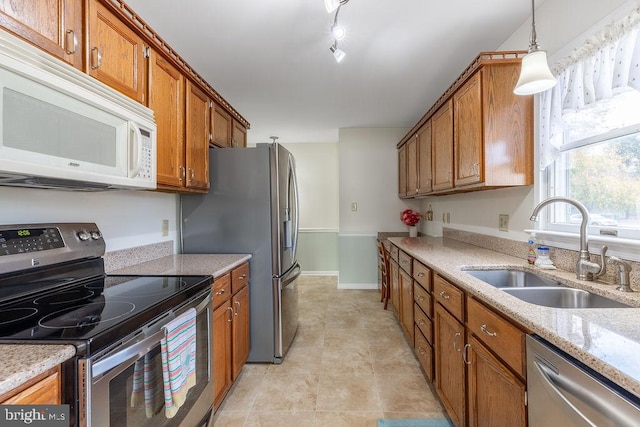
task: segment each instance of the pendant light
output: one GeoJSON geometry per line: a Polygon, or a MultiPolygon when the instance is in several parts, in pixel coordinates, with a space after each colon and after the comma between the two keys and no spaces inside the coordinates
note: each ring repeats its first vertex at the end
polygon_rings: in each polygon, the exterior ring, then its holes
{"type": "Polygon", "coordinates": [[[535,20],[535,9],[534,0],[531,0],[532,8],[532,27],[529,46],[528,53],[522,60],[521,71],[518,81],[513,91],[515,95],[531,95],[545,91],[555,86],[556,80],[548,67],[546,52],[540,49],[536,39],[535,20]]]}

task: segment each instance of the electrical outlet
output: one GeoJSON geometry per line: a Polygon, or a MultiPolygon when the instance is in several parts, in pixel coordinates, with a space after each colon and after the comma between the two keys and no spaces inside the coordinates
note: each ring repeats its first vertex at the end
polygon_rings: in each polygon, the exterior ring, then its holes
{"type": "Polygon", "coordinates": [[[351,211],[356,212],[358,209],[357,203],[356,202],[352,202],[351,205],[351,211]]]}
{"type": "Polygon", "coordinates": [[[446,223],[449,224],[450,222],[450,214],[448,211],[446,214],[446,223]]]}
{"type": "Polygon", "coordinates": [[[444,211],[442,214],[442,222],[445,223],[446,223],[446,214],[444,211]]]}
{"type": "Polygon", "coordinates": [[[169,232],[169,220],[167,219],[163,219],[162,222],[162,236],[164,237],[168,236],[169,232]]]}
{"type": "Polygon", "coordinates": [[[499,230],[502,231],[508,231],[509,227],[509,215],[505,214],[499,214],[499,230]]]}

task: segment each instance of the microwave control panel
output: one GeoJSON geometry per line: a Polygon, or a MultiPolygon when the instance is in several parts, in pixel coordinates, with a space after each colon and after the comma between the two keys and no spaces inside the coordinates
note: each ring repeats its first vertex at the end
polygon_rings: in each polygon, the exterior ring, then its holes
{"type": "Polygon", "coordinates": [[[152,165],[153,161],[153,153],[152,155],[153,146],[150,132],[144,129],[140,129],[142,149],[142,155],[140,169],[137,176],[145,180],[153,179],[153,169],[152,165]]]}

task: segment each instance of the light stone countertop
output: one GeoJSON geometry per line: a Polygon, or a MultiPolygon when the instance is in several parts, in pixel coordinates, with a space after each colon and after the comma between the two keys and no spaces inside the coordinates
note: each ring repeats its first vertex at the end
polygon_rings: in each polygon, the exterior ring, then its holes
{"type": "Polygon", "coordinates": [[[56,345],[6,344],[1,345],[2,356],[0,359],[0,394],[3,394],[19,386],[25,382],[69,359],[75,355],[75,347],[71,345],[56,345]]]}
{"type": "Polygon", "coordinates": [[[454,240],[428,237],[409,238],[389,237],[391,242],[407,253],[466,291],[468,295],[473,296],[519,323],[525,328],[550,342],[635,395],[640,397],[640,318],[640,292],[620,293],[611,285],[595,282],[577,281],[574,273],[561,270],[543,270],[530,266],[525,260],[454,240]],[[580,288],[632,305],[634,308],[581,309],[559,309],[529,304],[463,272],[472,267],[491,269],[507,267],[535,272],[540,275],[555,279],[571,287],[580,288]]]}
{"type": "MultiPolygon", "coordinates": [[[[0,395],[7,392],[45,371],[54,367],[75,355],[75,347],[71,345],[61,345],[1,344],[2,357],[0,357],[0,395]]],[[[252,255],[244,254],[187,254],[167,256],[110,272],[107,274],[136,275],[212,275],[214,279],[221,276],[250,259],[252,255]]]]}
{"type": "Polygon", "coordinates": [[[179,254],[164,257],[128,267],[108,272],[109,274],[126,275],[211,275],[215,278],[219,277],[250,259],[252,255],[244,254],[179,254]]]}

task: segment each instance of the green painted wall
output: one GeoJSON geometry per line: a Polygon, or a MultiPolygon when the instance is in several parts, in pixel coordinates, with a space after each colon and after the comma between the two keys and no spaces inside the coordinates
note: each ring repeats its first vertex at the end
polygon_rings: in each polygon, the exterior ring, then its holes
{"type": "Polygon", "coordinates": [[[338,274],[339,267],[338,262],[338,231],[310,231],[300,230],[298,244],[297,257],[304,274],[338,274]]]}
{"type": "Polygon", "coordinates": [[[344,288],[377,289],[377,262],[376,235],[339,235],[338,240],[339,268],[340,274],[338,288],[344,288]]]}

